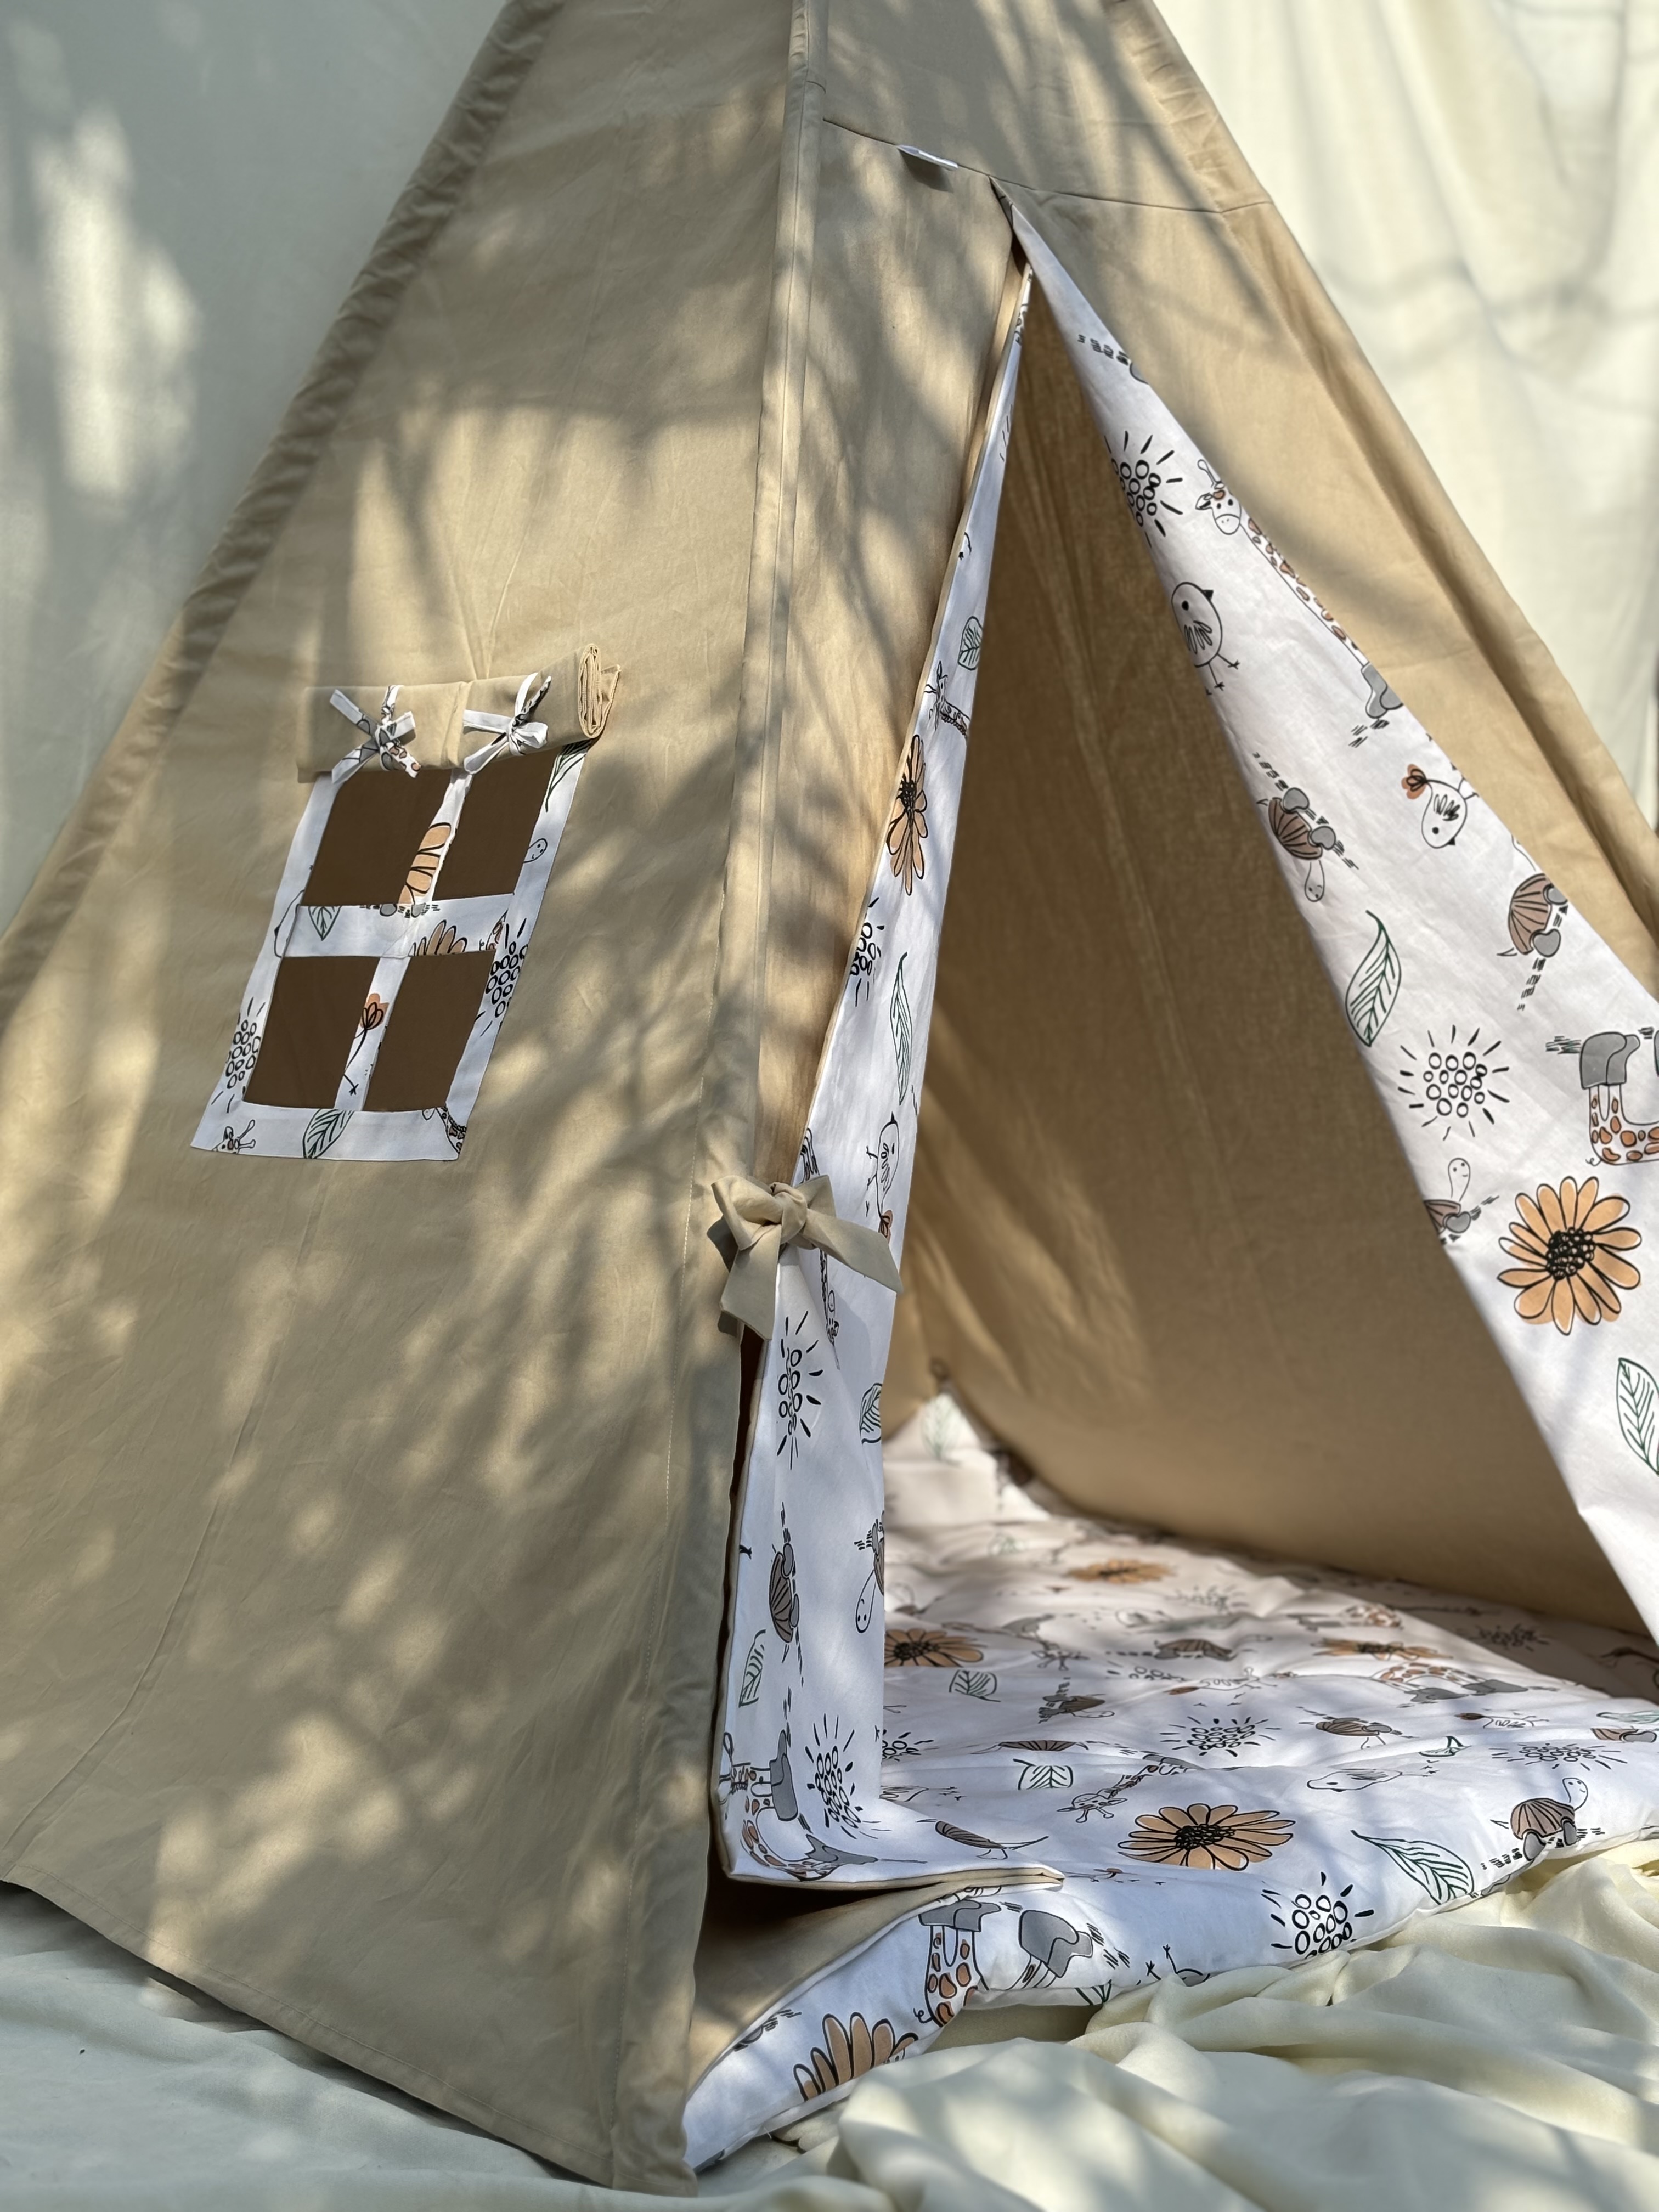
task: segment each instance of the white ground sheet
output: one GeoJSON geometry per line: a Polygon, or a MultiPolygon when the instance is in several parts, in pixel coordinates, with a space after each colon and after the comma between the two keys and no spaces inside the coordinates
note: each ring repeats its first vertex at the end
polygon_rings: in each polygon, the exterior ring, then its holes
{"type": "MultiPolygon", "coordinates": [[[[793,1998],[746,2051],[776,2051],[775,2109],[805,2151],[763,2140],[703,2177],[703,2191],[776,2212],[1063,2212],[1109,2202],[1118,2212],[1338,2212],[1416,2203],[1482,2212],[1648,2212],[1659,2199],[1659,1878],[1653,1843],[1611,1848],[1594,1831],[1659,1810],[1659,1656],[1640,1641],[1413,1590],[1236,1560],[1077,1521],[1034,1485],[1024,1489],[945,1398],[888,1446],[888,1621],[896,1639],[958,1636],[985,1651],[961,1672],[998,1679],[951,1690],[957,1668],[901,1660],[890,1672],[889,1771],[898,1789],[963,1791],[939,1815],[1017,1840],[1043,1832],[1093,1863],[1060,1890],[999,1883],[989,1856],[967,2027],[997,2032],[994,2002],[1115,1990],[1081,2043],[986,2043],[921,2055],[942,2004],[906,1914],[890,1960],[879,1942],[793,1998]],[[1127,1853],[1145,1810],[1198,1802],[1278,1812],[1293,1832],[1163,1843],[1174,1858],[1127,1853]],[[1196,1753],[1164,1741],[1207,1713],[1280,1731],[1114,1796],[1113,1775],[1196,1753]],[[817,2086],[842,2049],[825,2015],[850,2027],[845,2056],[874,2052],[873,2022],[915,2037],[896,2065],[817,2086]],[[1398,1644],[1399,1653],[1330,1651],[1292,1677],[1273,1668],[1305,1615],[1325,1644],[1398,1644]],[[1101,1945],[1082,1973],[1024,1915],[1044,1911],[1101,1945]],[[999,1776],[981,1796],[939,1764],[947,1735],[999,1776]],[[1455,1856],[1488,1893],[1435,1910],[1427,1871],[1456,1897],[1455,1856]],[[1326,1842],[1362,1864],[1311,1884],[1302,1866],[1326,1842]],[[1233,1916],[1259,1963],[1218,1973],[1233,1916]],[[1140,1580],[1069,1573],[1114,1559],[1172,1571],[1140,1580]],[[1091,1765],[1083,1746],[1109,1737],[1135,1754],[1091,1765]],[[1407,1871],[1402,1847],[1438,1839],[1443,1856],[1407,1871]],[[1233,1661],[1155,1648],[1191,1640],[1233,1650],[1233,1661]],[[1071,1780],[1025,1781],[1017,1768],[1072,1766],[1071,1780]],[[1358,1736],[1319,1725],[1352,1716],[1382,1723],[1358,1736]],[[1066,1752],[1015,1743],[1031,1728],[1066,1752]]],[[[582,2185],[173,1984],[26,1892],[0,1889],[0,2184],[18,2211],[436,2212],[457,2206],[629,2212],[653,2201],[582,2185]]]]}
{"type": "MultiPolygon", "coordinates": [[[[792,2132],[815,2143],[806,2154],[767,2142],[705,2179],[704,2195],[763,2212],[1367,2212],[1417,2205],[1467,2212],[1652,2212],[1659,2181],[1659,1882],[1638,1872],[1654,1847],[1639,1844],[1565,1863],[1548,1858],[1495,1896],[1416,1918],[1382,1946],[1187,1986],[1167,1981],[1114,2003],[1081,2044],[1012,2043],[936,2052],[865,2078],[845,2102],[792,2132]]],[[[17,1891],[0,1891],[0,2178],[14,2212],[640,2212],[663,2201],[580,2185],[173,1986],[53,1909],[17,1891]]]]}

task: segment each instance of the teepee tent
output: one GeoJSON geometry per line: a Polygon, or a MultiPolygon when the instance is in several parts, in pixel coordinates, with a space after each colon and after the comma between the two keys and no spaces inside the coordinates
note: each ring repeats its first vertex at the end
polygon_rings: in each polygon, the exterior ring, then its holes
{"type": "MultiPolygon", "coordinates": [[[[1022,1991],[1097,1993],[1164,1912],[1214,1966],[1255,1957],[1271,1911],[1231,1878],[1280,1854],[1365,1868],[1376,1923],[1530,1862],[1524,1838],[1640,1832],[1659,1799],[1639,1711],[1551,1692],[1549,1737],[1595,1776],[1486,1847],[1503,1747],[1383,1780],[1358,1825],[1342,1796],[1161,1806],[1200,1754],[1150,1749],[1121,1789],[1091,1790],[1052,1720],[1104,1706],[1054,1621],[1074,1593],[1167,1577],[1161,1553],[1086,1554],[989,1623],[888,1588],[880,1448],[947,1370],[961,1399],[1073,1510],[1613,1626],[1659,1625],[1659,1353],[1645,1288],[1659,916],[1652,836],[1564,685],[1457,521],[1152,12],[1141,0],[702,0],[633,11],[507,6],[4,948],[6,1879],[42,1893],[172,1972],[431,2102],[595,2179],[662,2188],[780,2110],[936,2033],[1006,1938],[1022,1991]],[[965,1715],[948,1817],[890,1785],[884,1739],[883,1601],[890,1665],[936,1676],[935,1744],[965,1715]],[[1016,1828],[973,1781],[993,1751],[1024,1801],[1103,1800],[1016,1828]],[[996,1637],[1043,1669],[1042,1703],[991,1717],[996,1637]],[[908,2021],[883,1993],[914,1969],[929,1993],[908,2021]]],[[[1532,1695],[1419,1643],[1333,1628],[1287,1613],[1364,1711],[1320,1721],[1364,1743],[1407,1733],[1380,1707],[1532,1695]]],[[[1227,1663],[1214,1638],[1157,1638],[1147,1666],[1227,1663]]]]}

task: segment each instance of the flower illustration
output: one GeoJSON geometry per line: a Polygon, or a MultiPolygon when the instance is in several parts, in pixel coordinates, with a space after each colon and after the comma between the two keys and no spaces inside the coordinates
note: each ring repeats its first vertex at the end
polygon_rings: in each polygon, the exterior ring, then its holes
{"type": "Polygon", "coordinates": [[[805,1363],[817,1350],[817,1339],[804,1346],[801,1340],[808,1323],[805,1317],[786,1324],[781,1339],[776,1382],[778,1422],[780,1432],[777,1451],[780,1455],[787,1450],[792,1468],[799,1456],[804,1440],[810,1441],[814,1431],[808,1408],[817,1409],[822,1401],[805,1387],[810,1381],[822,1378],[822,1369],[806,1369],[805,1363]]]}
{"type": "Polygon", "coordinates": [[[921,847],[927,836],[925,763],[921,732],[912,735],[901,772],[892,813],[884,840],[894,875],[902,878],[906,896],[912,894],[915,882],[925,875],[925,857],[921,847]]]}
{"type": "Polygon", "coordinates": [[[1147,1861],[1236,1872],[1268,1857],[1273,1850],[1290,1840],[1293,1824],[1288,1818],[1271,1810],[1241,1811],[1233,1805],[1210,1806],[1196,1803],[1187,1807],[1166,1806],[1157,1814],[1138,1815],[1134,1832],[1118,1847],[1126,1853],[1147,1861]]]}
{"type": "Polygon", "coordinates": [[[1616,1197],[1600,1198],[1598,1179],[1591,1177],[1580,1185],[1569,1176],[1558,1188],[1540,1184],[1534,1199],[1517,1193],[1515,1204],[1521,1218],[1512,1223],[1501,1247],[1520,1264],[1498,1274],[1498,1281],[1516,1290],[1515,1312],[1528,1323],[1553,1321],[1559,1334],[1569,1334],[1576,1318],[1593,1326],[1621,1312],[1620,1291],[1637,1287],[1641,1276],[1625,1255],[1642,1242],[1638,1231],[1620,1225],[1629,1211],[1628,1201],[1616,1197]]]}
{"type": "Polygon", "coordinates": [[[853,1793],[854,1766],[850,1750],[853,1730],[842,1731],[840,1722],[826,1717],[815,1724],[806,1753],[810,1766],[807,1785],[818,1797],[829,1820],[848,1834],[856,1833],[861,1826],[862,1808],[853,1793]]]}
{"type": "Polygon", "coordinates": [[[959,1635],[921,1628],[889,1629],[885,1634],[885,1665],[890,1666],[922,1666],[956,1668],[983,1659],[981,1649],[959,1635]]]}
{"type": "Polygon", "coordinates": [[[503,1019],[525,961],[527,945],[528,918],[520,920],[517,933],[501,939],[495,932],[482,949],[495,951],[486,988],[489,1010],[496,1022],[503,1019]]]}
{"type": "Polygon", "coordinates": [[[880,2019],[871,2027],[861,2014],[855,2012],[846,2024],[833,2015],[823,2016],[821,2027],[823,2045],[811,2050],[810,2065],[799,2064],[793,2069],[796,2083],[803,2101],[810,2101],[854,2081],[865,2074],[903,2055],[918,2039],[914,2031],[897,2037],[890,2021],[880,2019]]]}
{"type": "Polygon", "coordinates": [[[1461,1038],[1455,1023],[1443,1043],[1429,1032],[1421,1053],[1402,1044],[1397,1091],[1407,1099],[1408,1111],[1420,1117],[1425,1127],[1438,1127],[1443,1141],[1455,1132],[1477,1133],[1497,1124],[1492,1108],[1508,1106],[1510,1096],[1496,1089],[1497,1080],[1510,1073],[1509,1064],[1495,1061],[1502,1041],[1495,1037],[1483,1040],[1478,1027],[1461,1038]]]}
{"type": "Polygon", "coordinates": [[[1222,1756],[1236,1759],[1243,1750],[1260,1748],[1277,1733],[1249,1715],[1230,1717],[1195,1713],[1186,1724],[1164,1730],[1164,1740],[1175,1746],[1185,1746],[1197,1759],[1222,1756]]]}

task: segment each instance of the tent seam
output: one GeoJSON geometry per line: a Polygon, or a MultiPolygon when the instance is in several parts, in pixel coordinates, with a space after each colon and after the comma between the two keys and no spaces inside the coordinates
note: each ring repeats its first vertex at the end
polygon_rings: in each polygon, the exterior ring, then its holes
{"type": "MultiPolygon", "coordinates": [[[[823,0],[795,0],[781,161],[778,231],[766,358],[762,377],[763,421],[757,460],[757,527],[761,558],[751,550],[750,593],[735,740],[733,811],[738,828],[727,848],[726,879],[684,1210],[664,1480],[665,1510],[672,1514],[674,1455],[685,1386],[680,1364],[690,1319],[687,1306],[696,1200],[709,1152],[732,1153],[737,1130],[728,1125],[721,1145],[719,1121],[742,1121],[749,1132],[742,1166],[752,1147],[758,1091],[758,1033],[764,1001],[765,922],[769,899],[770,844],[790,578],[795,520],[795,467],[803,416],[798,388],[804,378],[823,88],[814,67],[823,0]],[[747,982],[734,984],[727,962],[744,956],[728,937],[727,921],[739,912],[732,880],[734,850],[741,866],[746,781],[754,789],[755,881],[748,900],[747,982]],[[709,1100],[708,1062],[720,1054],[723,1008],[735,1025],[745,1005],[744,1102],[734,1115],[731,1098],[709,1100]],[[759,659],[760,698],[746,711],[750,669],[759,659]],[[757,638],[757,568],[764,575],[763,635],[757,638]],[[766,422],[769,392],[775,395],[774,423],[766,422]]],[[[625,2040],[638,1967],[633,1903],[638,1884],[647,1758],[635,1763],[634,1802],[614,2047],[611,2067],[611,2108],[605,2124],[611,2146],[611,2185],[618,2185],[617,2114],[625,2040]]],[[[660,1632],[647,1650],[643,1679],[647,1692],[662,1653],[660,1632]]],[[[660,1595],[671,1565],[663,1556],[653,1577],[654,1614],[662,1620],[660,1595]]],[[[706,1781],[708,1744],[699,1755],[706,1781]]]]}
{"type": "MultiPolygon", "coordinates": [[[[1182,200],[1164,201],[1126,195],[1084,191],[1074,188],[1033,184],[952,155],[948,157],[961,173],[982,176],[993,184],[1046,198],[1073,199],[1091,205],[1133,207],[1218,219],[1248,208],[1271,205],[1267,194],[1259,189],[1253,195],[1206,205],[1182,200]]],[[[859,125],[827,113],[822,118],[824,128],[832,128],[894,151],[902,151],[900,142],[859,125]]]]}

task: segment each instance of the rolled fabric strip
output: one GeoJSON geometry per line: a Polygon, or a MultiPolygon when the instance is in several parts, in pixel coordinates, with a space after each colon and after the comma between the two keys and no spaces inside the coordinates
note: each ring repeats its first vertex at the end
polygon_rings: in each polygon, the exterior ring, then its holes
{"type": "Polygon", "coordinates": [[[393,718],[399,685],[388,686],[380,717],[374,721],[344,693],[337,689],[331,692],[330,704],[363,734],[364,742],[339,760],[331,771],[331,780],[337,783],[348,779],[374,760],[388,771],[395,767],[411,776],[417,775],[417,766],[404,743],[415,732],[416,721],[412,713],[393,718]]]}
{"type": "Polygon", "coordinates": [[[465,774],[472,776],[503,753],[517,754],[545,748],[549,741],[548,724],[530,719],[550,690],[552,679],[538,671],[526,677],[520,686],[511,716],[470,709],[463,712],[462,730],[493,732],[491,742],[465,757],[462,765],[465,774]]]}
{"type": "Polygon", "coordinates": [[[776,1273],[786,1245],[809,1246],[823,1251],[864,1276],[896,1292],[903,1287],[888,1243],[876,1231],[838,1218],[829,1176],[817,1174],[798,1186],[762,1183],[745,1176],[718,1179],[712,1192],[736,1249],[720,1309],[769,1340],[775,1327],[776,1273]]]}

